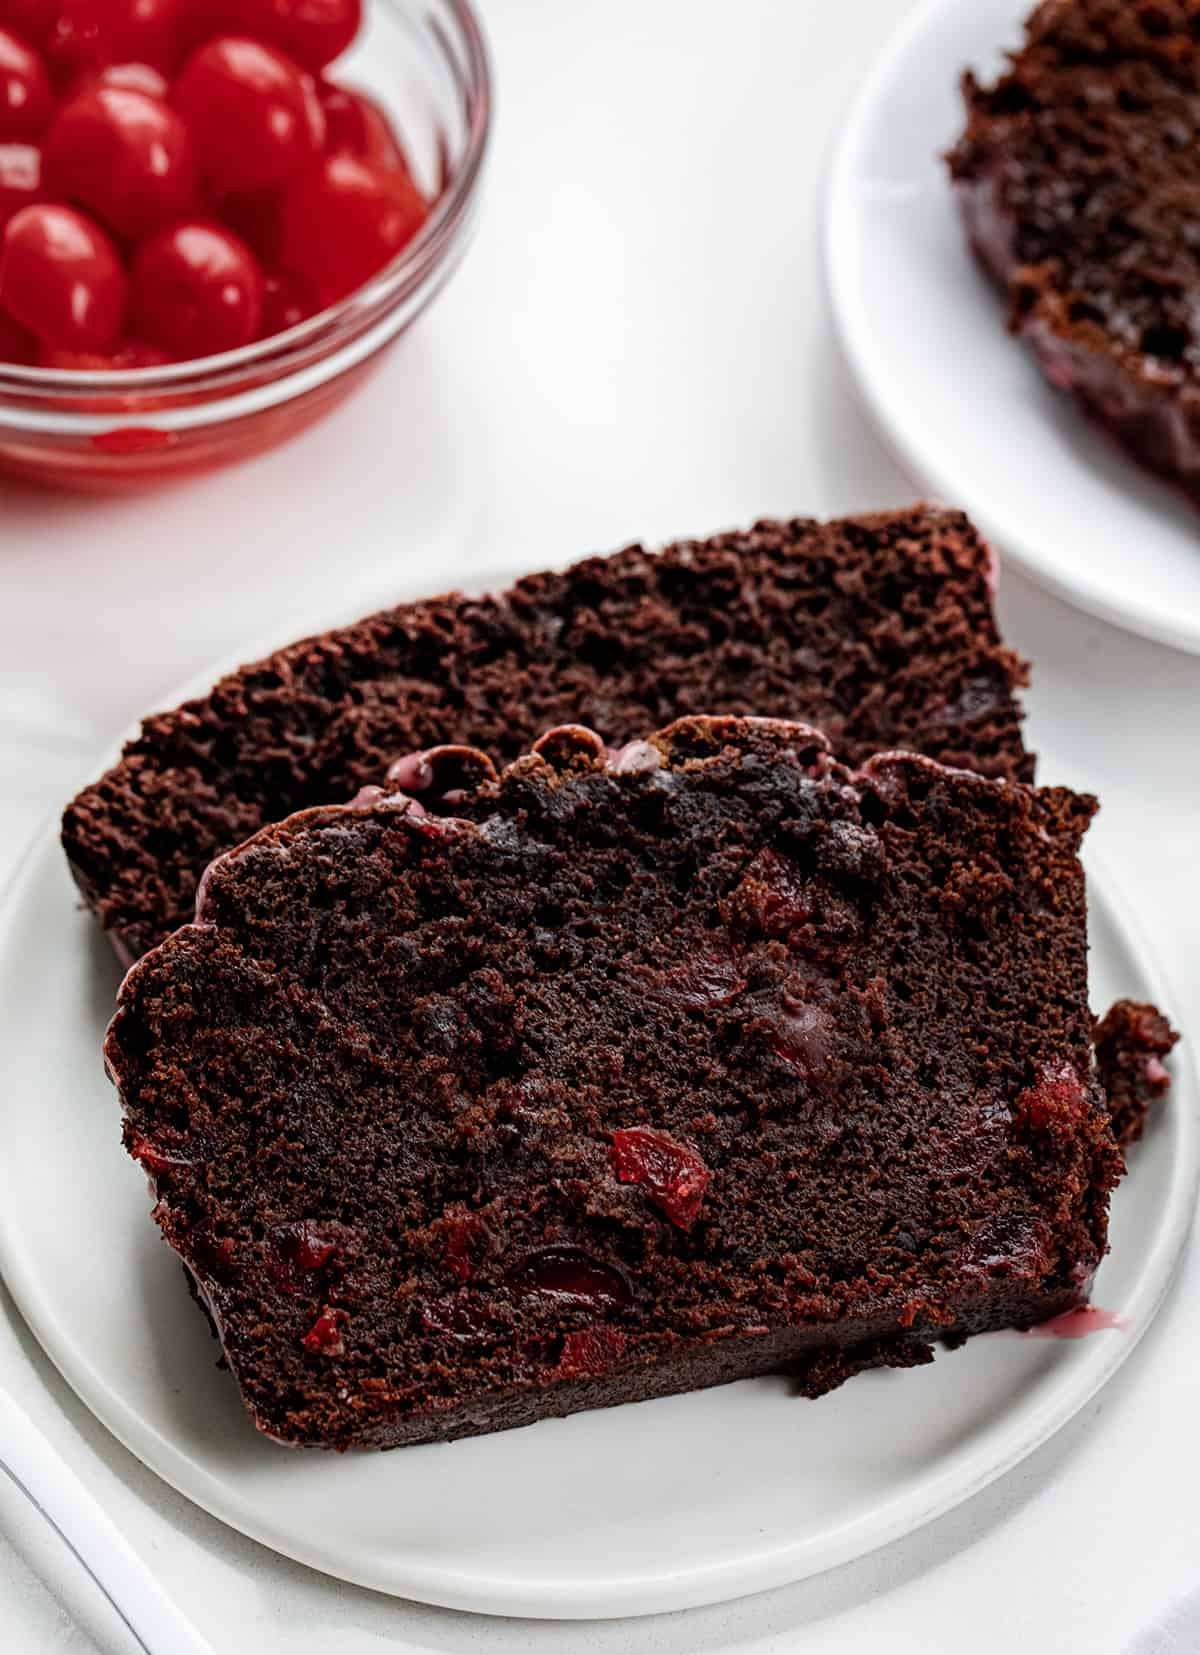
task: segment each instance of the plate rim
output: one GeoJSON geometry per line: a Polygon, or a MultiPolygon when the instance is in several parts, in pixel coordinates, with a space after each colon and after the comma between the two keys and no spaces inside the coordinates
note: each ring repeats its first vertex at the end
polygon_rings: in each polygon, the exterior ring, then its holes
{"type": "MultiPolygon", "coordinates": [[[[1067,578],[1048,567],[1033,542],[1001,524],[954,477],[942,469],[934,444],[926,444],[912,421],[904,419],[901,393],[873,364],[869,332],[849,294],[855,283],[841,279],[852,263],[848,231],[855,221],[860,171],[855,167],[878,112],[902,66],[945,15],[970,9],[971,0],[923,0],[899,22],[872,63],[834,136],[825,172],[820,213],[820,262],[825,300],[845,362],[879,439],[917,484],[968,512],[983,534],[1021,572],[1070,606],[1116,627],[1189,654],[1200,654],[1200,617],[1190,625],[1138,600],[1136,592],[1118,602],[1083,569],[1067,578]]],[[[1135,460],[1126,462],[1140,475],[1135,460]]]]}
{"type": "MultiPolygon", "coordinates": [[[[1172,1115],[1179,1121],[1163,1217],[1123,1310],[1131,1311],[1132,1325],[1120,1340],[1084,1340],[1065,1349],[1060,1371],[1045,1378],[1013,1419],[1006,1414],[949,1454],[939,1469],[875,1507],[816,1535],[743,1551],[735,1558],[652,1575],[623,1575],[602,1581],[479,1573],[427,1563],[406,1570],[394,1557],[364,1556],[358,1567],[332,1549],[309,1543],[245,1507],[200,1461],[145,1421],[103,1377],[43,1296],[28,1254],[0,1202],[0,1274],[42,1350],[81,1402],[127,1451],[177,1492],[223,1523],[284,1557],[361,1587],[452,1610],[535,1619],[600,1620],[697,1608],[798,1582],[876,1551],[964,1503],[1032,1454],[1083,1409],[1133,1354],[1171,1289],[1191,1228],[1200,1180],[1200,1077],[1189,1045],[1173,1057],[1172,1115]]],[[[1172,1001],[1152,947],[1106,861],[1087,852],[1088,916],[1101,914],[1136,962],[1143,990],[1159,1005],[1172,1001]]],[[[5,951],[26,892],[52,860],[59,859],[63,881],[70,881],[58,840],[58,814],[53,812],[30,839],[0,891],[0,952],[5,951]]],[[[170,705],[178,705],[229,668],[195,675],[170,705]]],[[[106,769],[120,743],[100,761],[106,769]]],[[[257,658],[243,649],[238,660],[257,658]]]]}

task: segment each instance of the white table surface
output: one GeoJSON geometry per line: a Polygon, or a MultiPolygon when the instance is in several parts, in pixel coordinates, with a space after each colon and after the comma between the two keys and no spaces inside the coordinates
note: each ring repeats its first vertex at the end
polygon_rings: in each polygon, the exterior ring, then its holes
{"type": "MultiPolygon", "coordinates": [[[[0,488],[0,874],[122,727],[208,663],[292,622],[383,600],[403,579],[442,588],[463,574],[538,566],[641,537],[654,541],[801,510],[822,514],[903,501],[914,493],[865,426],[831,340],[819,286],[818,225],[823,162],[839,113],[903,0],[488,0],[500,100],[480,239],[450,291],[368,386],[325,424],[278,452],[223,474],[129,501],[62,498],[0,488]]],[[[805,1650],[806,1655],[970,1649],[976,1655],[1070,1651],[1118,1655],[1141,1626],[1200,1579],[1200,1502],[1195,1489],[1200,1389],[1200,1253],[1194,1243],[1170,1303],[1121,1376],[1048,1448],[953,1515],[883,1552],[825,1577],[751,1601],[647,1621],[571,1626],[485,1620],[393,1602],[286,1563],[192,1508],[115,1444],[64,1387],[0,1295],[0,1373],[223,1655],[514,1652],[679,1655],[805,1650]]],[[[1175,1020],[1200,1031],[1197,709],[1200,664],[1087,619],[1009,574],[1000,604],[1008,640],[1036,662],[1031,739],[1050,758],[1042,776],[1097,790],[1105,809],[1092,838],[1138,907],[1172,984],[1175,1020]]],[[[131,1648],[14,1497],[0,1486],[0,1646],[27,1655],[131,1648]]]]}

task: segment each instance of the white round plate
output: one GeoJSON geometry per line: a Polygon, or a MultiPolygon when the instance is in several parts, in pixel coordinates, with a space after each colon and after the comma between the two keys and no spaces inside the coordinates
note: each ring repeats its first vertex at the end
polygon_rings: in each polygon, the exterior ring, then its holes
{"type": "Polygon", "coordinates": [[[1140,469],[1046,382],[1026,347],[1006,333],[1004,300],[979,270],[966,245],[943,156],[965,124],[957,79],[967,66],[990,76],[1019,39],[1033,0],[924,0],[902,24],[854,104],[833,155],[826,196],[825,259],[828,296],[846,357],[873,416],[903,467],[940,498],[968,511],[1004,555],[1063,598],[1109,621],[1178,647],[1200,652],[1200,511],[1140,469]]]}
{"type": "MultiPolygon", "coordinates": [[[[791,1396],[786,1379],[770,1379],[590,1414],[458,1443],[343,1456],[280,1448],[253,1432],[175,1257],[157,1237],[144,1178],[120,1148],[117,1099],[104,1074],[99,1049],[120,976],[106,945],[76,898],[53,830],[31,848],[0,913],[0,1269],[40,1343],[83,1400],[133,1454],[204,1509],[275,1550],[331,1574],[396,1595],[461,1609],[538,1617],[605,1617],[687,1608],[781,1585],[848,1561],[944,1512],[1020,1461],[1075,1414],[1127,1358],[1161,1303],[1186,1236],[1195,1200],[1200,1139],[1189,1059],[1178,1062],[1170,1105],[1157,1116],[1113,1202],[1112,1251],[1096,1279],[1095,1303],[1128,1319],[1128,1327],[1070,1341],[1003,1334],[978,1339],[920,1371],[864,1374],[817,1404],[791,1396]]],[[[1169,1003],[1107,880],[1091,874],[1093,1003],[1100,1008],[1121,994],[1169,1003]]]]}

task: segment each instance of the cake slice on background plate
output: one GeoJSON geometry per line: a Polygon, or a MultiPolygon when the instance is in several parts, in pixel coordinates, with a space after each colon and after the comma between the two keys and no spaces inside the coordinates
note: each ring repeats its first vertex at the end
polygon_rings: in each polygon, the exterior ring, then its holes
{"type": "Polygon", "coordinates": [[[992,85],[964,76],[967,127],[949,159],[972,247],[1009,299],[1011,328],[1031,347],[1047,377],[1148,468],[1180,484],[1200,505],[1200,242],[1196,208],[1200,195],[1200,0],[1166,0],[1147,6],[1123,0],[1046,0],[1028,19],[1024,42],[992,85]]]}
{"type": "Polygon", "coordinates": [[[126,978],[105,1051],[124,1106],[126,1145],[154,1181],[158,1225],[191,1271],[255,1424],[287,1443],[383,1447],[500,1429],[544,1417],[780,1371],[815,1396],[865,1367],[927,1362],[933,1341],[1037,1323],[1083,1303],[1105,1248],[1108,1198],[1122,1166],[1092,1062],[1083,877],[1077,853],[1095,802],[1069,792],[990,780],[905,753],[839,765],[820,733],[780,721],[699,717],[612,752],[579,726],[550,732],[497,779],[459,754],[457,817],[434,816],[401,795],[306,811],[265,830],[211,867],[194,922],[142,959],[126,978]]]}
{"type": "Polygon", "coordinates": [[[805,518],[677,544],[654,556],[637,547],[524,580],[500,596],[451,596],[403,605],[287,649],[224,678],[209,695],[146,721],[115,767],[71,803],[63,819],[63,843],[77,883],[126,964],[191,917],[198,882],[210,859],[299,808],[347,801],[364,785],[383,783],[393,759],[440,744],[469,744],[506,763],[555,724],[583,721],[615,745],[690,713],[738,713],[801,719],[826,730],[839,756],[854,764],[874,751],[902,747],[990,775],[1030,780],[1034,762],[1022,743],[1015,691],[1026,669],[1000,642],[991,604],[992,554],[962,513],[919,507],[824,525],[805,518]]]}

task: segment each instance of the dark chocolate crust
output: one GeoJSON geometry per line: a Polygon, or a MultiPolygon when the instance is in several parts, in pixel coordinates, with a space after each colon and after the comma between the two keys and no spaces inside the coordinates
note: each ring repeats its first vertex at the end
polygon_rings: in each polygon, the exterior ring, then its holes
{"type": "Polygon", "coordinates": [[[288,1443],[381,1447],[463,1435],[778,1370],[815,1395],[865,1366],[927,1361],[931,1341],[1041,1321],[1081,1302],[1105,1247],[1108,1194],[1122,1166],[1092,1065],[1083,877],[1076,852],[1095,803],[1066,791],[994,782],[904,753],[873,758],[855,772],[834,763],[822,735],[777,721],[695,718],[614,754],[579,727],[548,733],[530,755],[460,799],[458,818],[431,817],[402,796],[306,812],[261,833],[208,871],[193,923],[145,957],[125,981],[105,1052],[125,1109],[125,1142],[156,1185],[155,1218],[196,1279],[255,1423],[288,1443]]]}
{"type": "Polygon", "coordinates": [[[116,766],[73,801],[63,817],[62,842],[80,888],[125,960],[132,959],[191,917],[196,884],[208,862],[272,821],[309,806],[346,801],[365,785],[382,783],[393,759],[441,743],[467,743],[506,763],[553,725],[581,719],[615,744],[689,713],[746,713],[801,718],[826,730],[840,755],[855,763],[876,750],[905,746],[990,775],[1030,780],[1033,761],[1023,746],[1014,689],[1024,678],[1024,666],[1000,644],[990,604],[991,554],[961,513],[916,507],[827,525],[807,520],[761,523],[750,531],[679,543],[653,557],[639,547],[526,579],[500,596],[470,599],[454,595],[399,607],[283,651],[222,680],[209,696],[147,720],[116,766]]]}
{"type": "Polygon", "coordinates": [[[967,128],[949,158],[971,244],[984,267],[1009,296],[1011,328],[1031,347],[1047,377],[1147,467],[1177,483],[1200,503],[1200,248],[1195,205],[1200,187],[1200,0],[1171,0],[1141,7],[1123,0],[1052,0],[1036,9],[1027,24],[1025,43],[993,86],[964,76],[967,128]]]}

